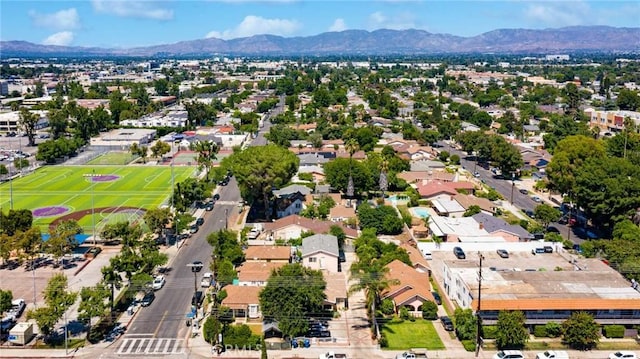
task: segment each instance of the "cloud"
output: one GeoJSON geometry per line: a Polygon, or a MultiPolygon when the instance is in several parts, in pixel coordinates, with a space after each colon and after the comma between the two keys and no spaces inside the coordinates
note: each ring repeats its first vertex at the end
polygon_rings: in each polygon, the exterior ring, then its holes
{"type": "Polygon", "coordinates": [[[370,30],[383,29],[401,30],[405,29],[420,28],[416,24],[415,19],[415,15],[407,12],[402,13],[394,14],[392,18],[385,16],[382,12],[378,11],[370,14],[368,18],[368,26],[370,30]]]}
{"type": "Polygon", "coordinates": [[[221,32],[217,31],[212,31],[206,34],[207,39],[213,37],[227,40],[228,39],[253,36],[259,34],[267,34],[284,36],[291,35],[303,26],[297,20],[280,19],[276,18],[272,19],[264,18],[259,16],[249,15],[244,18],[242,22],[232,29],[228,29],[221,32]]]}
{"type": "Polygon", "coordinates": [[[71,44],[74,38],[73,32],[69,31],[63,31],[61,32],[55,33],[44,39],[42,43],[45,45],[50,45],[67,46],[71,44]]]}
{"type": "Polygon", "coordinates": [[[70,8],[65,10],[61,10],[54,13],[44,14],[33,11],[29,11],[28,14],[34,26],[62,30],[66,30],[75,29],[80,27],[80,18],[76,9],[74,8],[70,8]]]}
{"type": "Polygon", "coordinates": [[[337,18],[329,28],[328,31],[337,32],[343,31],[347,29],[347,26],[343,18],[337,18]]]}
{"type": "Polygon", "coordinates": [[[157,20],[172,20],[174,15],[173,10],[161,7],[155,1],[140,1],[118,0],[92,0],[93,7],[96,12],[110,14],[122,17],[126,17],[145,18],[157,20]]]}
{"type": "Polygon", "coordinates": [[[586,20],[591,18],[590,14],[591,10],[589,5],[582,1],[573,1],[569,2],[556,2],[558,3],[547,2],[530,4],[525,8],[524,13],[525,17],[529,20],[536,23],[542,23],[551,26],[570,26],[583,24],[586,20]]]}

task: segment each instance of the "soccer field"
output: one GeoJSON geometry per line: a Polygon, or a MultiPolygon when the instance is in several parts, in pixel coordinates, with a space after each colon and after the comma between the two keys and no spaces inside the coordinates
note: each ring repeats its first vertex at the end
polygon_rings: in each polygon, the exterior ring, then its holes
{"type": "MultiPolygon", "coordinates": [[[[30,209],[34,214],[34,224],[40,226],[45,233],[49,224],[58,218],[70,215],[74,216],[87,233],[91,233],[94,221],[98,230],[109,221],[137,219],[143,212],[135,210],[153,208],[168,202],[171,191],[172,177],[172,168],[167,166],[47,166],[23,177],[0,184],[0,203],[2,210],[6,212],[10,207],[10,202],[13,197],[13,209],[30,209]]],[[[194,174],[195,167],[175,166],[173,170],[174,182],[178,183],[194,174]]]]}

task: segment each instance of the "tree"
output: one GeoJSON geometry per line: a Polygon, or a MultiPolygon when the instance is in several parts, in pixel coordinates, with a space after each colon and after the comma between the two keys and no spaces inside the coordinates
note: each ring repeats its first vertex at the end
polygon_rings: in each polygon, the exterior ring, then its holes
{"type": "Polygon", "coordinates": [[[53,228],[49,228],[49,238],[43,245],[45,252],[61,259],[66,254],[72,253],[73,249],[79,245],[74,236],[83,232],[82,228],[75,220],[61,221],[53,228]]]}
{"type": "Polygon", "coordinates": [[[477,329],[477,318],[471,309],[465,309],[457,308],[454,312],[454,322],[456,334],[460,340],[467,340],[476,341],[477,329]]]}
{"type": "Polygon", "coordinates": [[[91,287],[83,287],[80,292],[80,296],[81,300],[78,309],[78,319],[88,323],[89,327],[86,332],[90,332],[90,328],[92,324],[92,319],[96,317],[102,317],[105,313],[109,305],[109,301],[104,301],[109,295],[109,290],[103,283],[99,283],[95,286],[91,287]]]}
{"type": "Polygon", "coordinates": [[[45,306],[37,308],[36,310],[30,310],[27,314],[27,319],[35,319],[41,331],[45,335],[49,335],[55,325],[76,299],[77,293],[67,291],[68,282],[67,277],[63,274],[56,274],[50,278],[44,292],[44,296],[45,306]]]}
{"type": "Polygon", "coordinates": [[[9,259],[13,250],[17,247],[16,239],[17,240],[16,236],[11,236],[5,233],[0,233],[0,257],[4,261],[2,262],[3,266],[9,259]]]}
{"type": "Polygon", "coordinates": [[[434,320],[438,318],[438,308],[437,304],[431,301],[425,301],[422,306],[422,315],[423,319],[430,320],[434,320]]]}
{"type": "Polygon", "coordinates": [[[19,171],[20,171],[25,168],[28,168],[29,166],[29,162],[27,159],[21,158],[15,158],[13,164],[14,162],[14,167],[19,171]]]}
{"type": "Polygon", "coordinates": [[[377,338],[379,331],[375,318],[376,314],[376,309],[381,303],[381,294],[392,286],[399,283],[399,279],[389,278],[389,270],[382,261],[371,261],[368,266],[362,263],[362,259],[359,254],[359,265],[351,266],[351,279],[355,281],[347,291],[351,294],[364,290],[365,294],[367,308],[372,321],[374,334],[377,338]]]}
{"type": "Polygon", "coordinates": [[[563,332],[563,336],[562,340],[563,344],[567,345],[575,349],[582,350],[589,350],[596,347],[599,341],[600,335],[600,329],[597,323],[594,319],[592,315],[586,312],[575,312],[571,314],[570,318],[562,323],[563,332]]]}
{"type": "Polygon", "coordinates": [[[346,194],[349,186],[350,180],[353,185],[353,195],[357,195],[372,188],[374,184],[374,178],[369,169],[364,163],[357,161],[352,161],[346,158],[337,158],[324,165],[325,176],[326,182],[330,184],[331,187],[346,194]]]}
{"type": "Polygon", "coordinates": [[[325,291],[326,285],[322,272],[304,267],[298,263],[286,265],[272,272],[264,288],[259,295],[262,312],[265,318],[276,320],[281,331],[290,338],[305,334],[309,327],[308,317],[315,316],[322,313],[323,304],[326,297],[325,291]]]}
{"type": "Polygon", "coordinates": [[[336,236],[338,241],[338,245],[340,249],[342,249],[344,245],[346,239],[346,235],[342,227],[341,227],[337,225],[332,225],[329,230],[329,234],[336,236]]]}
{"type": "Polygon", "coordinates": [[[145,222],[149,228],[152,232],[157,234],[161,234],[163,229],[168,225],[172,217],[172,215],[169,208],[154,208],[146,211],[143,218],[145,222]]]}
{"type": "Polygon", "coordinates": [[[605,156],[605,149],[602,142],[586,136],[578,135],[574,136],[569,136],[558,142],[554,150],[554,155],[548,165],[547,169],[547,173],[551,187],[561,193],[567,193],[575,188],[575,180],[577,172],[583,165],[587,159],[594,158],[601,158],[605,156]]]}
{"type": "Polygon", "coordinates": [[[222,160],[222,168],[231,169],[238,183],[243,199],[251,203],[257,200],[262,201],[264,208],[266,218],[270,220],[269,205],[273,188],[280,188],[285,185],[298,170],[299,159],[296,155],[286,149],[273,145],[268,145],[264,146],[253,146],[241,151],[234,153],[222,160]]]}
{"type": "Polygon", "coordinates": [[[7,165],[1,164],[0,165],[0,175],[7,175],[9,172],[6,166],[7,165]]]}
{"type": "Polygon", "coordinates": [[[635,91],[628,89],[621,89],[617,98],[616,104],[622,110],[637,111],[640,107],[640,95],[635,91]]]}
{"type": "Polygon", "coordinates": [[[521,311],[500,311],[498,315],[496,335],[496,343],[498,347],[502,349],[509,348],[523,348],[529,337],[529,333],[525,325],[525,314],[521,311]]]}
{"type": "Polygon", "coordinates": [[[19,232],[19,247],[21,250],[21,256],[28,258],[33,270],[33,261],[37,255],[41,252],[42,244],[42,238],[39,227],[33,227],[24,232],[19,232]]]}
{"type": "Polygon", "coordinates": [[[535,217],[543,226],[545,228],[552,222],[559,220],[562,214],[559,210],[547,204],[540,204],[535,207],[534,210],[535,217]]]}
{"type": "Polygon", "coordinates": [[[197,161],[200,170],[205,169],[206,171],[206,180],[209,181],[209,176],[210,170],[213,165],[213,163],[217,158],[216,154],[218,153],[219,149],[218,145],[212,140],[207,140],[201,141],[199,140],[191,144],[190,148],[198,153],[196,161],[197,161]]]}
{"type": "Polygon", "coordinates": [[[373,207],[366,202],[365,202],[359,206],[357,210],[359,223],[361,228],[375,228],[377,233],[384,234],[397,234],[401,232],[403,227],[402,219],[398,217],[396,210],[393,207],[384,205],[383,206],[373,207]]]}
{"type": "Polygon", "coordinates": [[[476,214],[481,213],[481,208],[477,205],[470,205],[467,210],[464,212],[463,217],[470,217],[476,214]]]}
{"type": "Polygon", "coordinates": [[[214,263],[217,267],[220,262],[218,261],[227,260],[236,266],[241,264],[245,259],[243,250],[241,245],[237,239],[238,237],[236,232],[228,230],[221,230],[207,235],[207,242],[212,246],[212,255],[214,258],[214,263]]]}
{"type": "Polygon", "coordinates": [[[6,290],[0,289],[0,313],[2,313],[8,311],[12,306],[13,294],[11,290],[6,290]]]}
{"type": "Polygon", "coordinates": [[[152,155],[152,157],[156,158],[163,156],[171,151],[171,147],[168,143],[159,140],[152,146],[150,148],[152,155]]]}
{"type": "Polygon", "coordinates": [[[233,283],[233,280],[237,278],[237,273],[233,264],[230,260],[226,259],[217,258],[215,262],[212,262],[212,268],[210,269],[216,273],[216,279],[220,286],[225,286],[225,285],[233,283]]]}
{"type": "Polygon", "coordinates": [[[161,95],[163,96],[168,94],[169,86],[169,82],[165,79],[157,79],[159,80],[155,80],[153,84],[157,95],[161,95]]]}
{"type": "Polygon", "coordinates": [[[40,118],[39,118],[38,114],[32,112],[25,108],[21,108],[19,116],[20,120],[19,119],[20,124],[27,135],[28,139],[28,146],[35,146],[35,128],[40,118]]]}

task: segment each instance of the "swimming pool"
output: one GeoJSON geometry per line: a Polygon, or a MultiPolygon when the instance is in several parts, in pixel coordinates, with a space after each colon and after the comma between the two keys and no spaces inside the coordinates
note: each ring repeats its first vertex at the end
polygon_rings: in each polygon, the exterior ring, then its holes
{"type": "Polygon", "coordinates": [[[414,207],[416,208],[411,208],[411,210],[414,216],[421,218],[426,218],[430,216],[428,212],[427,208],[423,207],[414,207]]]}

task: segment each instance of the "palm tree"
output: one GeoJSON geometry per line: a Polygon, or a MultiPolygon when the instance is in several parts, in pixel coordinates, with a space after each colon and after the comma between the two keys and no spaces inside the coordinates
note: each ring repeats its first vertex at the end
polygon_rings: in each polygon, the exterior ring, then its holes
{"type": "Polygon", "coordinates": [[[120,285],[122,281],[120,274],[111,266],[106,266],[101,268],[102,275],[102,279],[104,283],[110,285],[110,310],[113,311],[114,305],[114,288],[120,285]]]}
{"type": "Polygon", "coordinates": [[[349,153],[349,178],[347,188],[347,192],[346,194],[350,199],[354,197],[355,191],[352,175],[352,157],[354,153],[358,151],[359,145],[355,139],[351,138],[352,139],[347,140],[345,144],[345,148],[349,153]]]}
{"type": "Polygon", "coordinates": [[[190,145],[190,149],[198,153],[197,160],[198,165],[200,170],[205,169],[206,171],[206,176],[207,182],[209,179],[209,174],[210,170],[213,165],[213,161],[217,159],[217,155],[219,148],[217,144],[212,140],[208,140],[202,141],[198,140],[190,145]]]}
{"type": "Polygon", "coordinates": [[[375,338],[379,338],[379,330],[376,319],[376,307],[381,301],[381,294],[392,286],[400,282],[396,279],[392,279],[388,277],[389,268],[379,265],[374,261],[372,264],[367,266],[363,265],[358,265],[352,266],[351,273],[351,279],[358,281],[350,286],[348,293],[351,294],[363,290],[365,291],[366,304],[372,321],[373,331],[375,338]]]}
{"type": "Polygon", "coordinates": [[[384,158],[381,163],[381,170],[379,180],[379,188],[382,193],[382,199],[386,198],[385,197],[385,192],[387,191],[388,187],[388,180],[387,176],[388,166],[388,161],[384,158]]]}

